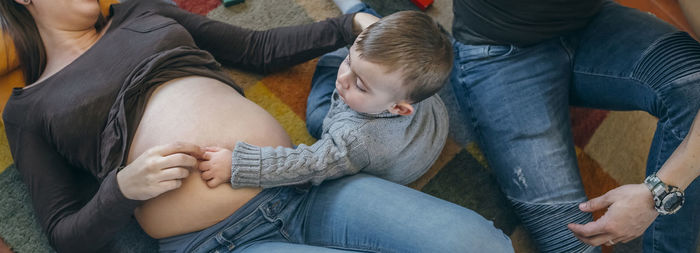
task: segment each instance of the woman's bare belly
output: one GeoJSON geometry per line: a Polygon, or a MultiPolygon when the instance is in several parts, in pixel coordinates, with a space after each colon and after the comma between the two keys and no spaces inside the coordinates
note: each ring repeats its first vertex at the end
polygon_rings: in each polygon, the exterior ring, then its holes
{"type": "MultiPolygon", "coordinates": [[[[129,163],[150,147],[179,141],[188,142],[203,146],[218,146],[232,149],[238,140],[261,146],[291,146],[290,138],[276,120],[260,107],[243,97],[232,88],[217,80],[203,77],[187,77],[169,81],[159,86],[149,99],[141,121],[134,135],[128,157],[129,163]]],[[[223,184],[215,188],[209,188],[201,178],[198,170],[191,170],[189,177],[184,180],[180,188],[163,194],[146,202],[136,210],[135,216],[146,233],[155,238],[162,238],[200,230],[215,224],[229,216],[260,192],[258,188],[233,189],[229,184],[223,184]]]]}

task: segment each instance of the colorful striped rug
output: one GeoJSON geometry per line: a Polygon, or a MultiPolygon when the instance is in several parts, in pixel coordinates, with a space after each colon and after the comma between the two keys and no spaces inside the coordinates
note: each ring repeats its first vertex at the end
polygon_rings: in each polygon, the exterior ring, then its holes
{"type": "MultiPolygon", "coordinates": [[[[621,184],[638,183],[643,179],[646,156],[655,127],[656,119],[643,112],[612,112],[579,108],[571,108],[574,137],[582,177],[589,197],[595,197],[621,184]]],[[[451,136],[436,163],[426,175],[409,186],[472,209],[489,219],[510,236],[517,252],[536,252],[534,246],[497,184],[482,155],[456,111],[452,95],[448,92],[442,92],[443,98],[451,109],[451,136]]],[[[230,69],[231,76],[245,88],[247,97],[269,111],[285,128],[295,143],[314,143],[314,139],[309,136],[304,125],[304,110],[311,77],[317,60],[313,60],[266,77],[230,69]]],[[[265,29],[279,26],[301,24],[341,15],[331,0],[249,0],[225,9],[219,0],[175,0],[181,8],[218,20],[253,29],[265,29]]],[[[33,216],[26,190],[13,166],[3,130],[0,142],[0,235],[15,252],[46,252],[51,251],[33,216]]],[[[688,28],[673,0],[626,1],[620,2],[654,12],[658,16],[680,27],[688,28]]],[[[124,252],[141,252],[155,250],[155,244],[145,236],[135,224],[131,224],[128,231],[119,238],[124,252]]],[[[386,15],[399,10],[418,9],[407,0],[366,0],[369,4],[381,14],[386,15]]],[[[449,30],[452,18],[451,0],[437,0],[426,12],[438,20],[449,30]]],[[[604,252],[641,252],[641,244],[638,239],[630,243],[604,248],[604,252]]],[[[3,84],[2,87],[20,86],[3,84]]],[[[4,247],[0,241],[0,253],[4,247]]]]}

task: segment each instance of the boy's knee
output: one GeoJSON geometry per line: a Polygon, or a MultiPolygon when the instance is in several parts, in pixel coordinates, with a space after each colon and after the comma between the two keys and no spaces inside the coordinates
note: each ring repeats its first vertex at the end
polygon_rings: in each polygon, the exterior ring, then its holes
{"type": "Polygon", "coordinates": [[[321,138],[322,131],[322,127],[323,121],[325,117],[325,113],[321,112],[322,111],[317,108],[316,109],[308,111],[307,110],[306,117],[306,126],[307,130],[311,136],[317,139],[321,138]]]}

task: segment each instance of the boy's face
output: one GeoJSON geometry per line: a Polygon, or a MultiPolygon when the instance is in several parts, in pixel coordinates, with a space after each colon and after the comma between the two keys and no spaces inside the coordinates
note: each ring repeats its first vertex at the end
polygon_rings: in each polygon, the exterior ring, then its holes
{"type": "Polygon", "coordinates": [[[336,83],[336,88],[339,95],[350,108],[358,112],[367,113],[379,113],[388,110],[401,101],[399,98],[405,97],[406,94],[402,91],[402,80],[400,71],[387,72],[385,67],[362,59],[354,45],[350,48],[349,54],[340,66],[338,72],[336,83]]]}

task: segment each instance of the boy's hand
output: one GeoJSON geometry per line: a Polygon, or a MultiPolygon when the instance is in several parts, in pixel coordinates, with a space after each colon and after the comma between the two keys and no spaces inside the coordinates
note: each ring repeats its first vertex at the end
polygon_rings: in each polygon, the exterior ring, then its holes
{"type": "Polygon", "coordinates": [[[216,147],[207,147],[203,156],[204,161],[199,164],[198,169],[202,172],[201,175],[202,178],[211,189],[223,183],[229,182],[231,177],[232,155],[232,151],[228,149],[216,147]]]}

